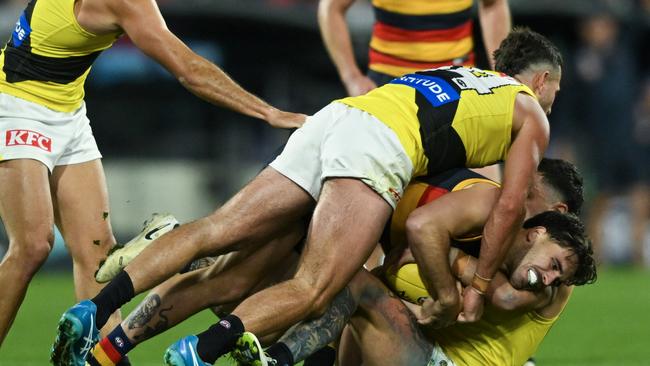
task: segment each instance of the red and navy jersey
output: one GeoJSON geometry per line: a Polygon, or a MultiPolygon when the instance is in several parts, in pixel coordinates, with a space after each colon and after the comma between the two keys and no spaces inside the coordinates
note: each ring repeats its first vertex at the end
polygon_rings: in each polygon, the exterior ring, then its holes
{"type": "Polygon", "coordinates": [[[472,30],[472,16],[471,11],[473,0],[372,0],[375,19],[369,51],[369,69],[379,73],[394,76],[399,76],[421,70],[453,65],[474,66],[472,30]]]}
{"type": "MultiPolygon", "coordinates": [[[[381,244],[387,254],[391,247],[402,246],[407,246],[405,227],[407,218],[415,209],[435,200],[447,193],[464,189],[478,183],[485,183],[499,187],[499,184],[481,175],[466,168],[459,168],[450,170],[440,174],[415,180],[409,184],[385,228],[381,240],[381,244]]],[[[480,235],[470,237],[456,238],[452,239],[452,246],[456,247],[473,256],[478,257],[478,252],[480,245],[480,235]]]]}

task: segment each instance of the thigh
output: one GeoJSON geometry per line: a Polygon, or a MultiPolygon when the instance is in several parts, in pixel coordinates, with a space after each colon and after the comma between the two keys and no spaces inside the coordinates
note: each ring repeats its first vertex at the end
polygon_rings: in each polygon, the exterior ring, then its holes
{"type": "Polygon", "coordinates": [[[87,256],[92,257],[105,255],[107,249],[111,247],[115,241],[113,237],[110,223],[108,194],[101,160],[97,159],[84,163],[56,166],[53,172],[51,182],[51,189],[54,202],[56,223],[64,237],[73,257],[77,260],[82,257],[87,256]]]}
{"type": "Polygon", "coordinates": [[[0,162],[0,214],[11,242],[27,242],[46,239],[53,241],[52,231],[53,219],[52,202],[50,192],[48,168],[41,162],[31,159],[17,159],[0,162]],[[44,239],[38,236],[46,236],[44,239]]]}
{"type": "MultiPolygon", "coordinates": [[[[224,205],[208,217],[189,224],[193,226],[194,235],[200,235],[199,252],[200,256],[223,254],[230,251],[244,249],[250,245],[257,247],[268,242],[270,237],[275,237],[290,229],[297,221],[301,220],[310,213],[314,205],[314,199],[294,182],[271,167],[268,167],[224,205]]],[[[178,234],[186,224],[168,234],[169,235],[178,234]]]]}
{"type": "Polygon", "coordinates": [[[308,279],[317,289],[322,291],[321,297],[329,300],[347,284],[363,265],[377,243],[384,226],[391,212],[391,207],[383,198],[359,180],[338,178],[326,181],[310,225],[303,255],[296,277],[308,279]]]}

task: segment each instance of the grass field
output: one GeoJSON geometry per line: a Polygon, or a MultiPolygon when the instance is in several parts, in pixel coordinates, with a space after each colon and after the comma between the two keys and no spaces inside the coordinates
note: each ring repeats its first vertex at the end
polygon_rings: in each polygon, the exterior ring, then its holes
{"type": "MultiPolygon", "coordinates": [[[[633,366],[650,365],[650,271],[626,269],[610,269],[600,271],[598,283],[577,290],[559,322],[551,331],[537,354],[538,366],[599,365],[633,366]]],[[[74,303],[70,273],[43,273],[35,278],[8,338],[0,351],[0,366],[14,366],[47,365],[49,350],[59,316],[65,309],[74,303]]],[[[131,361],[136,366],[161,365],[164,349],[180,336],[205,329],[215,318],[209,313],[203,312],[176,328],[142,345],[131,353],[131,361]]],[[[136,302],[125,308],[129,311],[136,302]]]]}

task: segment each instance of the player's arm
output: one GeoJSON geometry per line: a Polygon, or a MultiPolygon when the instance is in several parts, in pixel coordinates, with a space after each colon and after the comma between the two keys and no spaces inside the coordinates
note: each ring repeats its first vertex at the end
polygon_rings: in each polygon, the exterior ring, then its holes
{"type": "MultiPolygon", "coordinates": [[[[548,286],[539,291],[516,290],[510,283],[506,275],[500,271],[495,274],[485,295],[487,302],[496,308],[505,311],[526,311],[541,308],[547,306],[554,297],[555,288],[548,286]]],[[[476,267],[477,259],[466,254],[455,248],[451,248],[449,257],[451,261],[452,274],[459,279],[464,287],[470,287],[471,283],[476,267]]]]}
{"type": "Polygon", "coordinates": [[[299,127],[304,122],[305,116],[300,114],[290,113],[278,110],[242,88],[217,66],[195,53],[169,30],[154,0],[109,0],[109,7],[114,15],[117,25],[128,35],[135,45],[147,55],[153,58],[177,78],[182,85],[194,94],[211,103],[228,108],[240,113],[267,121],[271,125],[277,127],[299,127]]]}
{"type": "Polygon", "coordinates": [[[483,231],[480,255],[476,271],[473,278],[471,290],[466,292],[463,299],[463,315],[460,320],[465,321],[477,321],[482,314],[483,302],[481,295],[489,284],[489,280],[494,276],[501,264],[514,238],[516,231],[522,224],[524,217],[524,203],[540,160],[547,146],[549,137],[549,127],[547,118],[539,104],[534,98],[521,93],[516,97],[513,115],[513,129],[516,133],[505,163],[504,178],[500,195],[491,212],[483,231]]]}
{"type": "Polygon", "coordinates": [[[318,8],[318,21],[321,34],[327,50],[335,65],[339,75],[349,95],[354,96],[363,94],[375,88],[376,84],[366,76],[362,72],[358,66],[355,58],[349,29],[345,17],[346,13],[355,0],[320,0],[318,8]]]}
{"type": "Polygon", "coordinates": [[[507,0],[481,0],[479,3],[479,20],[482,30],[483,40],[487,54],[488,60],[492,69],[494,69],[494,65],[493,52],[498,48],[500,44],[507,36],[511,29],[511,18],[509,6],[507,0]]]}
{"type": "Polygon", "coordinates": [[[454,322],[460,310],[460,298],[456,286],[456,281],[451,272],[448,258],[451,238],[480,232],[498,195],[498,188],[485,184],[478,184],[471,188],[449,193],[415,210],[409,215],[406,225],[406,231],[409,244],[420,270],[420,274],[427,290],[434,300],[432,303],[425,304],[420,321],[424,323],[432,323],[437,327],[444,327],[454,322]]]}

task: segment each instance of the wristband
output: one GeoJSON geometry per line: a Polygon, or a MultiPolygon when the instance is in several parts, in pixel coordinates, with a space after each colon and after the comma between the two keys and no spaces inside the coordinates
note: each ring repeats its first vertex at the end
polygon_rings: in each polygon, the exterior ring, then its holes
{"type": "Polygon", "coordinates": [[[485,292],[482,291],[472,286],[469,288],[478,294],[482,296],[485,296],[485,292]]]}
{"type": "Polygon", "coordinates": [[[487,292],[491,279],[486,278],[481,276],[477,273],[475,272],[471,282],[471,287],[475,290],[480,294],[483,295],[487,292]]]}

